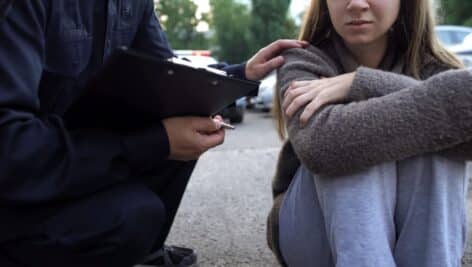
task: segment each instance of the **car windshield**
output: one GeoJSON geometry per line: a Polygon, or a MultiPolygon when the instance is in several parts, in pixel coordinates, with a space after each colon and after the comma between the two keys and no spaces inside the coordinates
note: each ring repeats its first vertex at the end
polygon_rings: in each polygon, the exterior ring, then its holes
{"type": "Polygon", "coordinates": [[[437,35],[441,43],[447,47],[453,46],[456,45],[463,43],[465,39],[468,35],[472,33],[472,28],[465,27],[447,26],[437,26],[436,31],[437,35]]]}

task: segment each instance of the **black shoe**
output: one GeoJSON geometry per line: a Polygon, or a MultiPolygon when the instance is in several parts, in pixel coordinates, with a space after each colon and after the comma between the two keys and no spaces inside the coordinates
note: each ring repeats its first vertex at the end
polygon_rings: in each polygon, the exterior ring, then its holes
{"type": "Polygon", "coordinates": [[[143,263],[135,266],[136,267],[185,267],[196,266],[197,256],[193,249],[188,248],[173,246],[165,246],[165,244],[163,248],[150,255],[145,259],[143,263]]]}

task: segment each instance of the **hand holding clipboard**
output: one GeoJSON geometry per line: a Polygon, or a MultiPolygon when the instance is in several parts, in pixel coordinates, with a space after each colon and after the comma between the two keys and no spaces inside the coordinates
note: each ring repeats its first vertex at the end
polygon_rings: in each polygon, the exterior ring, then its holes
{"type": "Polygon", "coordinates": [[[65,120],[69,128],[97,127],[105,127],[115,129],[125,129],[137,127],[144,124],[170,117],[181,116],[212,116],[237,99],[257,90],[259,83],[250,81],[236,79],[217,72],[160,59],[127,49],[123,48],[115,51],[110,57],[99,72],[88,82],[81,96],[70,106],[65,115],[65,120]]]}

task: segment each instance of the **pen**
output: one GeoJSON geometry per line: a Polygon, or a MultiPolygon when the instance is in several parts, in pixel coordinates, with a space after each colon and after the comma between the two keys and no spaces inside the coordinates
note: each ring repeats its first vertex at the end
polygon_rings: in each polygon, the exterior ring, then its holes
{"type": "Polygon", "coordinates": [[[216,117],[220,118],[218,120],[218,122],[221,127],[221,128],[225,129],[234,130],[235,128],[236,127],[228,123],[226,123],[223,121],[221,116],[219,115],[218,115],[214,117],[210,117],[211,119],[215,119],[216,117]]]}
{"type": "Polygon", "coordinates": [[[235,128],[236,127],[232,125],[224,122],[220,122],[222,128],[227,129],[234,130],[235,128]]]}

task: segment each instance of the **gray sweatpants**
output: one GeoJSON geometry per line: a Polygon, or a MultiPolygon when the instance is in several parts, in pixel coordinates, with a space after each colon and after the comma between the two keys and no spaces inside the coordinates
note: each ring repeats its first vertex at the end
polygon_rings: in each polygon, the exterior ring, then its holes
{"type": "Polygon", "coordinates": [[[434,267],[460,267],[466,239],[466,193],[467,186],[465,163],[451,160],[435,155],[423,155],[399,162],[393,162],[381,164],[364,171],[341,177],[326,177],[313,175],[301,165],[287,192],[279,214],[280,251],[289,267],[301,266],[338,267],[348,266],[361,267],[367,266],[434,267]]]}

